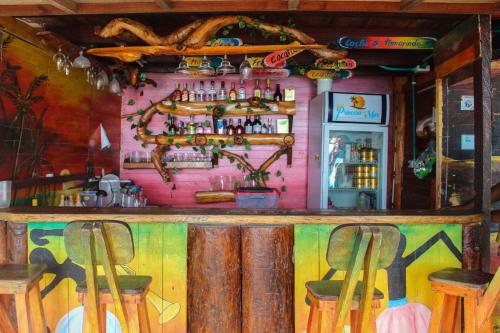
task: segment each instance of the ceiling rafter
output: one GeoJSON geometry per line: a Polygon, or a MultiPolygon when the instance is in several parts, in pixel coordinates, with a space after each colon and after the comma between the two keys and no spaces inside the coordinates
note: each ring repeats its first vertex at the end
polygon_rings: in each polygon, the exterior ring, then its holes
{"type": "Polygon", "coordinates": [[[169,0],[154,0],[154,1],[161,9],[166,10],[173,8],[169,0]]]}
{"type": "Polygon", "coordinates": [[[408,10],[412,9],[417,6],[424,2],[424,0],[401,0],[400,7],[401,10],[408,10]]]}
{"type": "Polygon", "coordinates": [[[297,10],[299,6],[300,2],[300,0],[288,0],[288,10],[297,10]]]}
{"type": "Polygon", "coordinates": [[[78,7],[77,3],[71,0],[49,0],[50,5],[68,14],[73,14],[77,13],[78,9],[78,7]]]}

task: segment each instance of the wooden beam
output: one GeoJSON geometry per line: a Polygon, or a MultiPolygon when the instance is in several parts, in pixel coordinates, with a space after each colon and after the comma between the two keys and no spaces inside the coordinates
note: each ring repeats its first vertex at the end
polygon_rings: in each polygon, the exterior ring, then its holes
{"type": "Polygon", "coordinates": [[[288,10],[297,10],[300,3],[300,0],[288,0],[288,10]]]}
{"type": "Polygon", "coordinates": [[[169,0],[154,0],[154,1],[161,9],[166,10],[170,9],[172,8],[171,4],[169,0]]]}
{"type": "Polygon", "coordinates": [[[400,7],[401,10],[408,10],[412,9],[417,6],[424,2],[424,0],[401,0],[400,7]]]}
{"type": "Polygon", "coordinates": [[[77,13],[78,9],[78,4],[71,0],[49,0],[49,3],[53,6],[67,14],[73,14],[77,13]]]}

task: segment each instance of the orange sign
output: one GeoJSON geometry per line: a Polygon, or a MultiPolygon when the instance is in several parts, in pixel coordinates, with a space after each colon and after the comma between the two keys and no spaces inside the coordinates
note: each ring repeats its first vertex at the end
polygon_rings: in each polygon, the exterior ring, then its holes
{"type": "MultiPolygon", "coordinates": [[[[267,67],[276,68],[280,68],[284,67],[286,60],[305,50],[301,49],[299,50],[286,50],[273,52],[267,55],[264,59],[264,65],[267,67]]],[[[296,42],[294,42],[290,44],[293,45],[300,45],[300,43],[296,42]]]]}

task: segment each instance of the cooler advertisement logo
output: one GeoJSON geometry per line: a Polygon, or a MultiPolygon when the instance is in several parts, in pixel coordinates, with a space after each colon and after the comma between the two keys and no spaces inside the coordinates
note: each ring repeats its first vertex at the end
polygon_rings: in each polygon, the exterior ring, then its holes
{"type": "Polygon", "coordinates": [[[335,93],[333,98],[334,102],[333,116],[332,121],[337,122],[372,123],[382,123],[382,96],[378,95],[359,95],[335,93]]]}
{"type": "Polygon", "coordinates": [[[346,36],[338,38],[337,43],[341,48],[348,49],[433,49],[437,39],[430,37],[394,37],[378,36],[355,38],[353,38],[346,36]]]}

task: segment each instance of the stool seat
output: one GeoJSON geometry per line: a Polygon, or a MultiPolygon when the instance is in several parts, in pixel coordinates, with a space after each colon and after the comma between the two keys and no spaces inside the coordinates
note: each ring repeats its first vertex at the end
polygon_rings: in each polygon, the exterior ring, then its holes
{"type": "MultiPolygon", "coordinates": [[[[305,286],[310,293],[315,297],[320,300],[337,301],[340,295],[342,287],[344,281],[340,280],[323,280],[319,281],[312,281],[306,282],[305,286]]],[[[361,297],[362,291],[362,282],[358,282],[356,285],[353,296],[353,301],[359,301],[361,297]]],[[[384,295],[381,291],[375,288],[374,290],[373,299],[378,300],[383,299],[384,295]]]]}
{"type": "Polygon", "coordinates": [[[493,274],[477,271],[470,271],[457,268],[447,268],[442,270],[432,273],[428,276],[428,279],[433,282],[437,282],[458,287],[470,288],[479,289],[486,289],[493,278],[493,274]]]}
{"type": "MultiPolygon", "coordinates": [[[[148,288],[152,281],[151,276],[133,275],[118,275],[117,278],[117,282],[123,295],[134,295],[144,293],[148,288]]],[[[106,276],[97,276],[97,282],[99,293],[105,294],[107,293],[111,293],[106,276]]],[[[77,285],[76,291],[79,293],[87,293],[87,288],[86,281],[85,281],[77,285]]]]}
{"type": "Polygon", "coordinates": [[[29,286],[30,286],[41,278],[43,273],[46,269],[46,265],[38,265],[34,264],[26,265],[19,265],[10,264],[6,265],[0,265],[0,294],[11,294],[23,292],[26,292],[29,286]]]}

